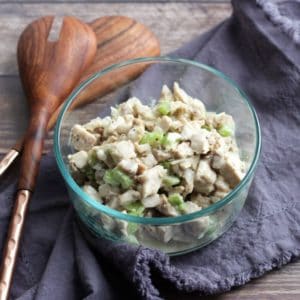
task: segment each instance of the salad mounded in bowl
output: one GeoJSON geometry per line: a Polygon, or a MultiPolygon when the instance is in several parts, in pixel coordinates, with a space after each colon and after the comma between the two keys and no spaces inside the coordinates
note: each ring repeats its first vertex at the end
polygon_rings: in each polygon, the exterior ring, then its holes
{"type": "Polygon", "coordinates": [[[115,107],[111,107],[111,115],[103,118],[96,118],[85,124],[75,124],[71,131],[71,144],[75,152],[68,156],[70,172],[77,184],[94,200],[124,213],[142,217],[172,217],[192,213],[207,207],[225,197],[242,179],[246,172],[246,163],[240,159],[240,152],[235,139],[235,121],[229,114],[223,113],[208,112],[201,101],[190,96],[175,82],[171,91],[165,84],[162,88],[160,99],[152,106],[145,105],[135,96],[115,107]]]}

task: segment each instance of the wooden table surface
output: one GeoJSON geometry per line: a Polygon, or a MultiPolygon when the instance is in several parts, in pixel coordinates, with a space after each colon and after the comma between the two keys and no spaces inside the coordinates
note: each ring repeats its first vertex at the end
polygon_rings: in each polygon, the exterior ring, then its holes
{"type": "MultiPolygon", "coordinates": [[[[25,128],[27,120],[27,110],[24,97],[21,88],[16,63],[16,47],[18,36],[27,24],[34,19],[46,14],[61,15],[75,15],[87,21],[106,15],[126,15],[137,19],[150,27],[160,39],[163,54],[178,47],[195,36],[204,32],[227,17],[231,14],[231,6],[229,2],[220,0],[176,1],[171,2],[165,1],[134,1],[139,3],[124,1],[96,1],[72,0],[68,1],[58,0],[54,1],[30,0],[0,0],[0,113],[0,155],[3,155],[22,133],[25,128]]],[[[244,286],[221,295],[207,298],[216,300],[243,299],[285,299],[300,299],[300,260],[284,267],[280,270],[271,272],[260,278],[252,281],[244,286]]],[[[46,143],[46,151],[52,148],[52,133],[50,133],[46,143]]],[[[199,297],[191,296],[186,299],[198,299],[199,297]]],[[[175,294],[171,299],[178,299],[175,294]]]]}

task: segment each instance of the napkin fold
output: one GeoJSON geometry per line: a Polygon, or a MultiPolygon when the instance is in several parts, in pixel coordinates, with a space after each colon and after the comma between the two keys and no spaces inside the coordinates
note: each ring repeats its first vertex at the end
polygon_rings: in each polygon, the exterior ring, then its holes
{"type": "MultiPolygon", "coordinates": [[[[272,269],[280,267],[300,256],[300,204],[298,195],[300,187],[300,84],[300,53],[299,49],[300,33],[299,19],[300,13],[300,2],[295,1],[233,0],[233,16],[217,26],[209,32],[195,39],[176,51],[171,55],[195,60],[211,65],[231,77],[246,91],[257,111],[261,123],[263,143],[261,159],[245,206],[236,222],[224,235],[206,247],[188,254],[171,258],[156,250],[116,243],[93,237],[77,220],[69,201],[63,181],[57,169],[52,154],[43,158],[36,191],[31,203],[17,264],[12,290],[12,299],[121,299],[126,295],[126,299],[162,299],[170,294],[177,295],[177,299],[183,299],[184,294],[212,294],[227,291],[265,273],[272,269]]],[[[0,182],[0,250],[3,246],[16,187],[15,170],[11,170],[0,182]]],[[[137,82],[142,88],[142,80],[137,82]]]]}

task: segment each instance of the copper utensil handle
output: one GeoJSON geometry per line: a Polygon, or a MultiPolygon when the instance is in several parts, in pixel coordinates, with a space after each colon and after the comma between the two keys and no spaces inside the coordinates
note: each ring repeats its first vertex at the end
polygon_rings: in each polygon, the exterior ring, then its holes
{"type": "Polygon", "coordinates": [[[16,201],[14,206],[13,217],[10,223],[9,228],[8,234],[2,258],[2,262],[0,274],[0,300],[7,300],[9,296],[10,287],[17,257],[18,250],[24,224],[26,213],[28,207],[30,196],[30,192],[27,190],[20,190],[17,195],[16,201]]]}
{"type": "Polygon", "coordinates": [[[14,149],[10,149],[9,151],[3,158],[0,162],[0,176],[4,175],[3,174],[7,169],[13,162],[17,157],[19,154],[19,152],[18,151],[14,149]]]}

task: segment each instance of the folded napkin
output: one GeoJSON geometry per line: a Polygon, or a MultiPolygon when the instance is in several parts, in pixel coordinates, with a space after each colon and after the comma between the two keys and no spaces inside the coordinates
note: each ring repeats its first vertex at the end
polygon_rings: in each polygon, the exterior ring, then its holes
{"type": "MultiPolygon", "coordinates": [[[[228,232],[205,248],[182,256],[170,258],[159,251],[96,239],[80,226],[70,205],[63,181],[58,172],[52,155],[43,158],[36,192],[32,200],[22,242],[12,289],[12,299],[112,299],[127,298],[162,299],[171,293],[184,300],[184,293],[211,294],[227,291],[284,264],[300,256],[300,203],[298,198],[300,182],[300,137],[299,133],[300,119],[300,53],[299,49],[300,33],[299,19],[300,5],[298,1],[287,1],[235,0],[233,16],[212,30],[184,46],[172,55],[200,61],[215,67],[231,77],[248,93],[258,113],[262,128],[263,146],[261,158],[246,204],[240,216],[228,232]]],[[[0,249],[3,246],[16,185],[15,174],[11,171],[0,183],[0,249]]],[[[141,88],[144,81],[139,79],[135,85],[141,88]]]]}

